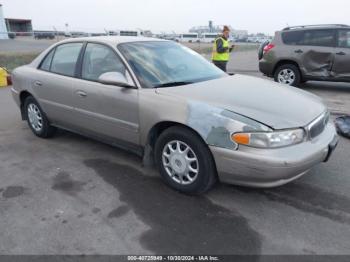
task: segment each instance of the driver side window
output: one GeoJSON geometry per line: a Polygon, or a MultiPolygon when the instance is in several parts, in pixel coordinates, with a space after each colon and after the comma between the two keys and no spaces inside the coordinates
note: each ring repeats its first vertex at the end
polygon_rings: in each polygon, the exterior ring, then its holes
{"type": "Polygon", "coordinates": [[[124,65],[118,56],[109,47],[99,44],[89,43],[86,48],[82,65],[82,78],[86,80],[97,81],[102,74],[109,72],[117,72],[122,73],[126,78],[127,76],[126,69],[124,65]]]}
{"type": "Polygon", "coordinates": [[[350,30],[340,30],[338,36],[338,47],[345,48],[350,48],[350,30]]]}

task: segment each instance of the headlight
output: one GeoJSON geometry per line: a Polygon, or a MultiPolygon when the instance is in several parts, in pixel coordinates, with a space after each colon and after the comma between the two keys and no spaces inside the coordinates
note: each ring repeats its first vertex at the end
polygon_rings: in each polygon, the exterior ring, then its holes
{"type": "Polygon", "coordinates": [[[304,140],[305,135],[305,131],[302,129],[296,129],[294,130],[288,130],[272,132],[260,132],[240,133],[236,133],[231,135],[231,139],[236,143],[252,147],[261,148],[276,148],[289,146],[294,145],[300,143],[304,140]]]}

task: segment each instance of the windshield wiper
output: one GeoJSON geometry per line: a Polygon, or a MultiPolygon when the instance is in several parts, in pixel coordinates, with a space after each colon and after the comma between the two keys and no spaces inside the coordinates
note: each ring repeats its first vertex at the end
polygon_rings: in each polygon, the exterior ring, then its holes
{"type": "Polygon", "coordinates": [[[191,84],[194,82],[186,81],[174,81],[176,82],[171,82],[160,84],[153,87],[155,88],[170,87],[174,86],[178,86],[191,84]]]}

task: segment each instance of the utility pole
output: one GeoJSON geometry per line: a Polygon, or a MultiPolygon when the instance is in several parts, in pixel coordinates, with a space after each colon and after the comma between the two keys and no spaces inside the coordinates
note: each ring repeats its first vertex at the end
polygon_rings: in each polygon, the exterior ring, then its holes
{"type": "Polygon", "coordinates": [[[57,30],[55,26],[53,26],[53,29],[55,33],[57,42],[59,41],[58,31],[57,30]]]}
{"type": "Polygon", "coordinates": [[[66,36],[70,36],[69,28],[69,24],[67,23],[65,23],[66,31],[66,36]]]}

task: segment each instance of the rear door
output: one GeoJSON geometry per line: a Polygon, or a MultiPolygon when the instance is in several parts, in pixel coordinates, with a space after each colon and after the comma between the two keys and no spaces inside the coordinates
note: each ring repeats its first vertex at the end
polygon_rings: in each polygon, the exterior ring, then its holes
{"type": "Polygon", "coordinates": [[[285,32],[290,34],[290,39],[294,39],[293,46],[292,54],[296,61],[299,65],[303,75],[309,78],[322,78],[326,79],[331,77],[331,71],[334,59],[334,54],[336,39],[336,31],[331,29],[312,29],[308,30],[304,30],[289,32],[285,32]]]}
{"type": "Polygon", "coordinates": [[[332,71],[333,76],[338,80],[349,81],[350,81],[350,29],[340,29],[342,30],[338,30],[337,39],[337,47],[336,47],[334,63],[332,71]]]}
{"type": "Polygon", "coordinates": [[[126,142],[134,144],[138,144],[139,140],[139,122],[138,99],[138,89],[127,88],[118,86],[106,85],[99,83],[98,79],[103,73],[112,72],[120,72],[126,77],[131,84],[134,84],[127,69],[121,59],[111,47],[97,43],[88,43],[83,57],[80,70],[80,79],[77,79],[74,84],[74,104],[77,117],[76,121],[82,131],[106,138],[117,140],[117,142],[126,142]]]}
{"type": "Polygon", "coordinates": [[[68,43],[60,45],[53,49],[44,59],[41,64],[32,77],[32,87],[42,108],[52,123],[65,126],[70,126],[74,123],[73,108],[74,107],[73,100],[73,84],[78,58],[82,49],[83,43],[68,43]]]}

